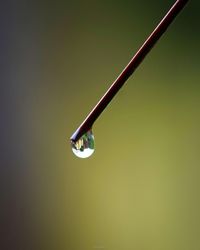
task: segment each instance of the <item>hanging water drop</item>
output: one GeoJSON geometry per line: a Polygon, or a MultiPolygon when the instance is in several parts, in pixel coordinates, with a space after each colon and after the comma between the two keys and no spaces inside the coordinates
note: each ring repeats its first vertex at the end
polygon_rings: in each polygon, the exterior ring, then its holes
{"type": "Polygon", "coordinates": [[[84,135],[80,137],[81,138],[76,141],[77,142],[71,141],[72,150],[75,155],[80,158],[85,158],[89,157],[93,154],[94,150],[94,134],[93,136],[92,130],[88,130],[84,135]]]}

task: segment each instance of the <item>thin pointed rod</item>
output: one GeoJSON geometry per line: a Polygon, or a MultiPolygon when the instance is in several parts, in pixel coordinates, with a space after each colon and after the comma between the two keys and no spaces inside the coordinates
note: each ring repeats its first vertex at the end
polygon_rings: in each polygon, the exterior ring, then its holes
{"type": "Polygon", "coordinates": [[[88,115],[86,118],[75,132],[70,139],[74,142],[76,141],[85,133],[90,129],[91,129],[93,124],[114,97],[127,80],[133,73],[159,39],[165,32],[169,26],[175,18],[184,7],[189,0],[177,0],[171,8],[157,26],[151,34],[136,53],[128,64],[117,78],[103,96],[100,100],[88,115]]]}

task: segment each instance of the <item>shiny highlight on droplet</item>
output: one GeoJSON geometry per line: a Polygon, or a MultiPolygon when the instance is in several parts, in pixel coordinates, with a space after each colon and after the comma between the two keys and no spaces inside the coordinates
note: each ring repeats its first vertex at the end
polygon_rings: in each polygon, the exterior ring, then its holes
{"type": "Polygon", "coordinates": [[[87,158],[91,156],[93,154],[94,150],[94,136],[92,132],[92,130],[89,130],[75,142],[71,140],[71,144],[72,150],[75,155],[80,158],[87,158]]]}

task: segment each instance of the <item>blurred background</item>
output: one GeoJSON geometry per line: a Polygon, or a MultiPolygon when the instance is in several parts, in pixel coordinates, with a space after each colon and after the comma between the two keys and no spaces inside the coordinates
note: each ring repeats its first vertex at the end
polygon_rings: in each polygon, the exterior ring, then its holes
{"type": "Polygon", "coordinates": [[[71,135],[118,75],[173,3],[173,0],[159,1],[124,0],[48,1],[8,1],[1,4],[0,26],[1,32],[0,47],[1,51],[0,116],[0,250],[88,250],[97,249],[120,250],[191,250],[200,248],[200,218],[199,214],[200,206],[199,185],[200,169],[200,93],[199,54],[200,50],[199,15],[200,1],[194,0],[189,3],[131,78],[103,113],[93,128],[96,150],[90,159],[77,159],[72,153],[69,142],[71,135]]]}

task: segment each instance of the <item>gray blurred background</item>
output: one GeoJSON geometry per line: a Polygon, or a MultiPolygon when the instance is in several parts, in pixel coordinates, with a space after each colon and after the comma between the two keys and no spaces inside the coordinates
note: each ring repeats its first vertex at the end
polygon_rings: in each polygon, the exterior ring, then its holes
{"type": "Polygon", "coordinates": [[[173,0],[159,1],[120,0],[82,1],[21,1],[2,2],[0,20],[1,37],[0,44],[1,51],[0,114],[0,192],[1,196],[0,217],[0,250],[88,250],[97,249],[120,250],[195,250],[200,248],[199,184],[200,148],[200,101],[199,48],[200,38],[199,1],[195,0],[189,3],[135,73],[97,121],[93,129],[96,147],[94,155],[87,159],[78,159],[72,154],[69,142],[70,136],[114,80],[173,3],[173,0]]]}

